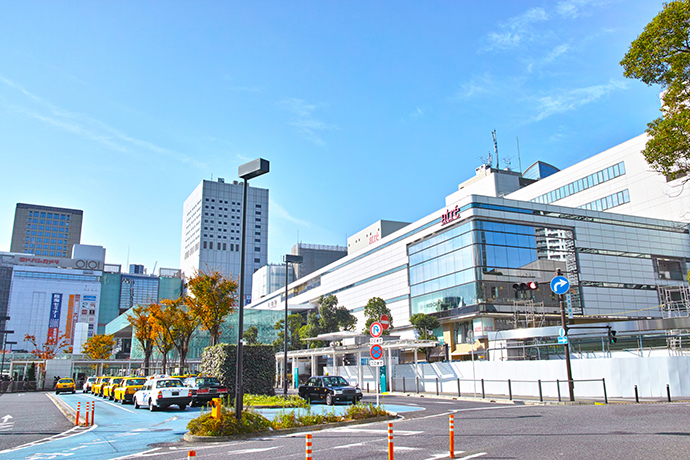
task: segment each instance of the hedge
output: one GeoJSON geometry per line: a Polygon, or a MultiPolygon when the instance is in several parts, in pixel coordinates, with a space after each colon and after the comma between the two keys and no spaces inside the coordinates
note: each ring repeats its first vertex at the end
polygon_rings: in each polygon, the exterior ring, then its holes
{"type": "MultiPolygon", "coordinates": [[[[273,347],[269,345],[244,345],[243,350],[243,374],[242,378],[243,390],[244,394],[274,395],[273,383],[275,379],[276,362],[273,347]]],[[[236,367],[236,345],[223,343],[218,345],[206,347],[202,356],[201,370],[202,374],[218,378],[228,388],[231,398],[235,393],[236,367]]]]}

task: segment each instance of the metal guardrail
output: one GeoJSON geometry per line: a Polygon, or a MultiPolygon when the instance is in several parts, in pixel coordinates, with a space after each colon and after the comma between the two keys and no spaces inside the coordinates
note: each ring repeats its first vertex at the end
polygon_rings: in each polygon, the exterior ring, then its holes
{"type": "MultiPolygon", "coordinates": [[[[608,405],[608,398],[605,379],[591,379],[569,380],[565,379],[547,380],[514,380],[510,379],[504,380],[474,379],[449,379],[410,377],[392,378],[389,385],[392,392],[400,391],[404,393],[411,392],[418,393],[434,393],[427,390],[429,383],[435,390],[435,395],[441,395],[474,396],[481,394],[482,399],[487,399],[487,384],[492,384],[492,391],[489,396],[505,396],[512,401],[514,396],[529,397],[535,397],[538,393],[539,401],[544,402],[544,387],[555,383],[558,401],[562,401],[561,385],[570,383],[576,384],[591,383],[599,383],[601,387],[601,396],[608,405]],[[522,387],[534,385],[536,391],[527,393],[514,393],[514,384],[518,384],[522,387]],[[449,392],[442,389],[445,383],[446,389],[449,383],[456,383],[457,391],[449,392]],[[473,390],[462,392],[463,383],[471,385],[473,390]]],[[[589,394],[588,398],[593,397],[589,394]]]]}

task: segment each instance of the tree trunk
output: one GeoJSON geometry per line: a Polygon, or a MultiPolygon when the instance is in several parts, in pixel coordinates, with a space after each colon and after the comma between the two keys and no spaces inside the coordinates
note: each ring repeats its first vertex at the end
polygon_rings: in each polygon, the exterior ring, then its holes
{"type": "Polygon", "coordinates": [[[167,363],[167,352],[163,354],[162,353],[162,358],[161,362],[162,368],[162,373],[164,374],[166,373],[167,363]]]}

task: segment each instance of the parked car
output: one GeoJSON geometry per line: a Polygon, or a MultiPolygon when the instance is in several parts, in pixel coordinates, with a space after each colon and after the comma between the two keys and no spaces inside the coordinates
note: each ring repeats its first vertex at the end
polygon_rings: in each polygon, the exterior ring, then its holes
{"type": "Polygon", "coordinates": [[[148,407],[151,412],[161,408],[169,407],[171,405],[177,405],[181,410],[185,410],[186,406],[192,402],[192,390],[184,386],[183,382],[179,379],[167,378],[161,379],[153,379],[146,382],[143,387],[134,394],[133,400],[135,409],[142,407],[148,407]]]}
{"type": "Polygon", "coordinates": [[[92,377],[88,377],[84,384],[82,389],[84,393],[89,393],[91,390],[91,386],[96,382],[97,378],[96,376],[90,376],[92,377]]]}
{"type": "Polygon", "coordinates": [[[113,377],[108,384],[103,386],[101,391],[103,398],[113,400],[114,393],[114,389],[119,386],[122,381],[125,377],[113,377]]]}
{"type": "Polygon", "coordinates": [[[106,376],[101,378],[100,382],[98,382],[92,386],[92,391],[94,395],[103,397],[104,386],[105,387],[110,384],[110,381],[114,378],[111,376],[106,376]]]}
{"type": "Polygon", "coordinates": [[[114,401],[123,404],[127,402],[132,402],[134,394],[143,387],[147,380],[145,377],[126,377],[121,383],[113,392],[114,401]]]}
{"type": "Polygon", "coordinates": [[[60,394],[58,393],[65,392],[76,393],[76,388],[75,381],[71,378],[60,378],[56,384],[55,389],[55,394],[60,394]]]}
{"type": "Polygon", "coordinates": [[[228,396],[228,390],[226,386],[222,385],[218,378],[212,377],[190,377],[184,380],[184,384],[192,390],[192,406],[208,403],[211,399],[228,396]]]}
{"type": "Polygon", "coordinates": [[[348,401],[354,404],[362,399],[362,393],[360,388],[351,386],[342,376],[315,376],[310,378],[305,385],[300,385],[298,389],[299,396],[310,402],[317,401],[324,401],[328,405],[332,405],[336,402],[344,401],[348,401]]]}

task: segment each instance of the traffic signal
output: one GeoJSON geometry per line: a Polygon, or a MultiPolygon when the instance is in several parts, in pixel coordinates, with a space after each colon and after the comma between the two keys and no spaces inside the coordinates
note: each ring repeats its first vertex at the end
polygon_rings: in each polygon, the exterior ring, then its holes
{"type": "Polygon", "coordinates": [[[539,286],[538,282],[534,281],[532,281],[528,283],[517,283],[513,284],[513,288],[516,293],[519,291],[538,290],[539,286]]]}
{"type": "Polygon", "coordinates": [[[609,328],[608,331],[608,340],[610,344],[614,344],[617,342],[616,331],[609,328]]]}

